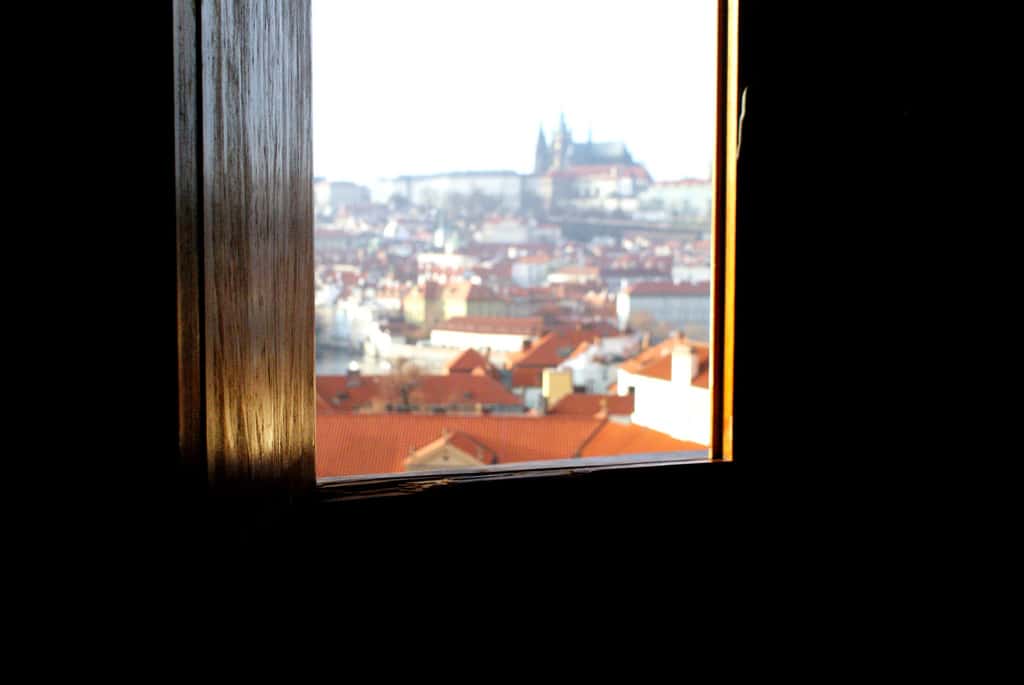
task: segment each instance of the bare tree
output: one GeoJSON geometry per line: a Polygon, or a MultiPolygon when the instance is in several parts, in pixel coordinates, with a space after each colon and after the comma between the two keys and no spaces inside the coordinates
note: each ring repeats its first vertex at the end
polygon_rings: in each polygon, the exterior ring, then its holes
{"type": "Polygon", "coordinates": [[[423,395],[419,387],[419,380],[423,374],[417,365],[408,359],[398,359],[392,367],[391,372],[380,379],[379,386],[380,390],[378,397],[393,408],[397,407],[399,411],[408,411],[423,401],[423,395]]]}

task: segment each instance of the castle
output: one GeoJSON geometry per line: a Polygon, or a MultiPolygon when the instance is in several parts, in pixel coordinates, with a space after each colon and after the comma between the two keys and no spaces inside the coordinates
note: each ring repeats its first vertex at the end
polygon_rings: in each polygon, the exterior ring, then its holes
{"type": "Polygon", "coordinates": [[[539,132],[536,148],[534,174],[544,174],[551,171],[558,171],[580,166],[601,165],[633,165],[634,161],[624,143],[616,142],[594,143],[589,139],[583,143],[574,142],[563,113],[560,116],[559,127],[553,132],[551,144],[547,143],[542,125],[539,132]]]}

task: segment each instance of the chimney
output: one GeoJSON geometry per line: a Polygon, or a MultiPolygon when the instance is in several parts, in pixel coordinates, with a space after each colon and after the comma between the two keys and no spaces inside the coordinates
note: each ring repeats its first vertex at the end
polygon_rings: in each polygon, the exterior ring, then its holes
{"type": "Polygon", "coordinates": [[[650,331],[645,331],[642,337],[640,345],[640,350],[645,351],[650,345],[650,340],[651,336],[650,331]]]}
{"type": "Polygon", "coordinates": [[[697,361],[696,350],[687,345],[678,345],[673,348],[671,357],[671,376],[670,381],[673,385],[686,386],[690,385],[694,377],[697,365],[697,361]]]}

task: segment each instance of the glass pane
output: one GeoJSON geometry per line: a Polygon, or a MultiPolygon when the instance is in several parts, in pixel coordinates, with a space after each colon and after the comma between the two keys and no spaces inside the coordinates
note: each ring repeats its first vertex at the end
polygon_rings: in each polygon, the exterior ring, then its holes
{"type": "Polygon", "coordinates": [[[716,3],[710,0],[641,0],[613,2],[313,0],[313,96],[316,274],[317,476],[321,478],[448,469],[493,469],[572,458],[645,458],[653,454],[706,454],[710,428],[708,369],[710,247],[716,80],[716,3]]]}

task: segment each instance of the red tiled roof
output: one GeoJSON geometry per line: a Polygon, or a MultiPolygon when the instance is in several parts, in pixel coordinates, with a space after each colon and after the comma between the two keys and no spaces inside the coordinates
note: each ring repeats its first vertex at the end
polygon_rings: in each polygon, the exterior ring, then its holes
{"type": "Polygon", "coordinates": [[[651,347],[632,358],[620,364],[619,368],[630,373],[647,376],[664,380],[671,380],[671,364],[672,351],[678,346],[686,347],[694,352],[696,357],[695,361],[696,365],[694,376],[691,380],[691,385],[708,389],[709,349],[708,344],[687,340],[683,337],[671,338],[651,347]]]}
{"type": "Polygon", "coordinates": [[[468,317],[454,317],[435,325],[434,330],[441,330],[501,334],[512,334],[532,336],[540,335],[543,327],[543,317],[498,317],[470,316],[468,317]]]}
{"type": "Polygon", "coordinates": [[[542,383],[542,375],[543,369],[537,368],[526,367],[524,368],[513,368],[511,371],[511,385],[513,388],[524,387],[541,387],[542,383]]]}
{"type": "Polygon", "coordinates": [[[583,354],[591,345],[591,341],[584,341],[579,344],[563,361],[568,361],[577,357],[583,354]]]}
{"type": "Polygon", "coordinates": [[[640,370],[633,372],[637,374],[668,381],[671,381],[672,358],[670,353],[652,361],[640,370]]]}
{"type": "Polygon", "coordinates": [[[704,450],[706,446],[694,442],[678,440],[668,435],[634,424],[621,424],[607,421],[583,448],[581,455],[585,457],[651,453],[677,451],[704,450]]]}
{"type": "Polygon", "coordinates": [[[486,301],[498,299],[497,295],[489,288],[485,286],[471,283],[466,281],[462,281],[448,285],[444,290],[443,297],[451,299],[474,301],[486,301]]]}
{"type": "MultiPolygon", "coordinates": [[[[416,405],[465,405],[470,404],[499,405],[522,405],[522,399],[510,392],[499,382],[490,376],[465,373],[457,373],[450,375],[425,375],[415,378],[409,391],[410,403],[416,405]]],[[[365,376],[360,377],[358,385],[353,385],[346,376],[317,376],[317,393],[334,412],[350,412],[367,406],[375,399],[393,403],[401,400],[401,394],[395,384],[386,376],[365,376]]],[[[318,401],[318,410],[327,408],[318,401]]]]}
{"type": "Polygon", "coordinates": [[[560,415],[572,415],[595,416],[604,410],[610,415],[629,415],[633,413],[634,407],[634,398],[631,394],[626,396],[596,394],[570,393],[562,398],[554,407],[549,410],[549,414],[560,415]]]}
{"type": "Polygon", "coordinates": [[[489,369],[491,365],[485,357],[475,350],[470,348],[463,351],[447,363],[445,367],[449,374],[453,373],[470,373],[479,368],[489,369]]]}
{"type": "Polygon", "coordinates": [[[632,296],[664,296],[669,295],[708,296],[710,292],[710,282],[688,283],[675,284],[665,281],[649,281],[632,284],[624,290],[632,296]]]}
{"type": "Polygon", "coordinates": [[[656,345],[649,347],[630,359],[620,364],[619,368],[630,373],[637,374],[642,374],[649,367],[668,359],[670,369],[671,354],[676,345],[682,344],[683,338],[669,338],[664,341],[656,345]]]}
{"type": "Polygon", "coordinates": [[[589,331],[597,337],[613,337],[621,335],[619,329],[606,321],[598,320],[590,320],[586,321],[578,321],[553,329],[555,332],[566,332],[581,328],[585,331],[589,331]]]}
{"type": "Polygon", "coordinates": [[[558,366],[582,341],[591,341],[601,334],[592,329],[581,328],[552,331],[538,340],[528,349],[518,353],[510,354],[507,359],[508,368],[525,367],[543,368],[558,366]]]}
{"type": "Polygon", "coordinates": [[[316,474],[318,478],[347,475],[398,472],[404,470],[404,461],[410,453],[442,437],[446,429],[451,434],[461,434],[473,443],[459,447],[474,455],[476,443],[497,456],[497,463],[508,463],[569,458],[577,454],[583,444],[603,425],[600,420],[587,417],[565,416],[472,416],[413,414],[340,414],[318,416],[316,435],[316,474]]]}
{"type": "Polygon", "coordinates": [[[316,432],[316,474],[318,478],[337,476],[400,472],[411,453],[443,438],[470,455],[482,454],[484,463],[509,463],[570,458],[576,456],[604,456],[704,449],[703,445],[674,439],[664,434],[636,425],[624,425],[588,417],[570,416],[496,416],[341,414],[317,416],[316,432]]]}

